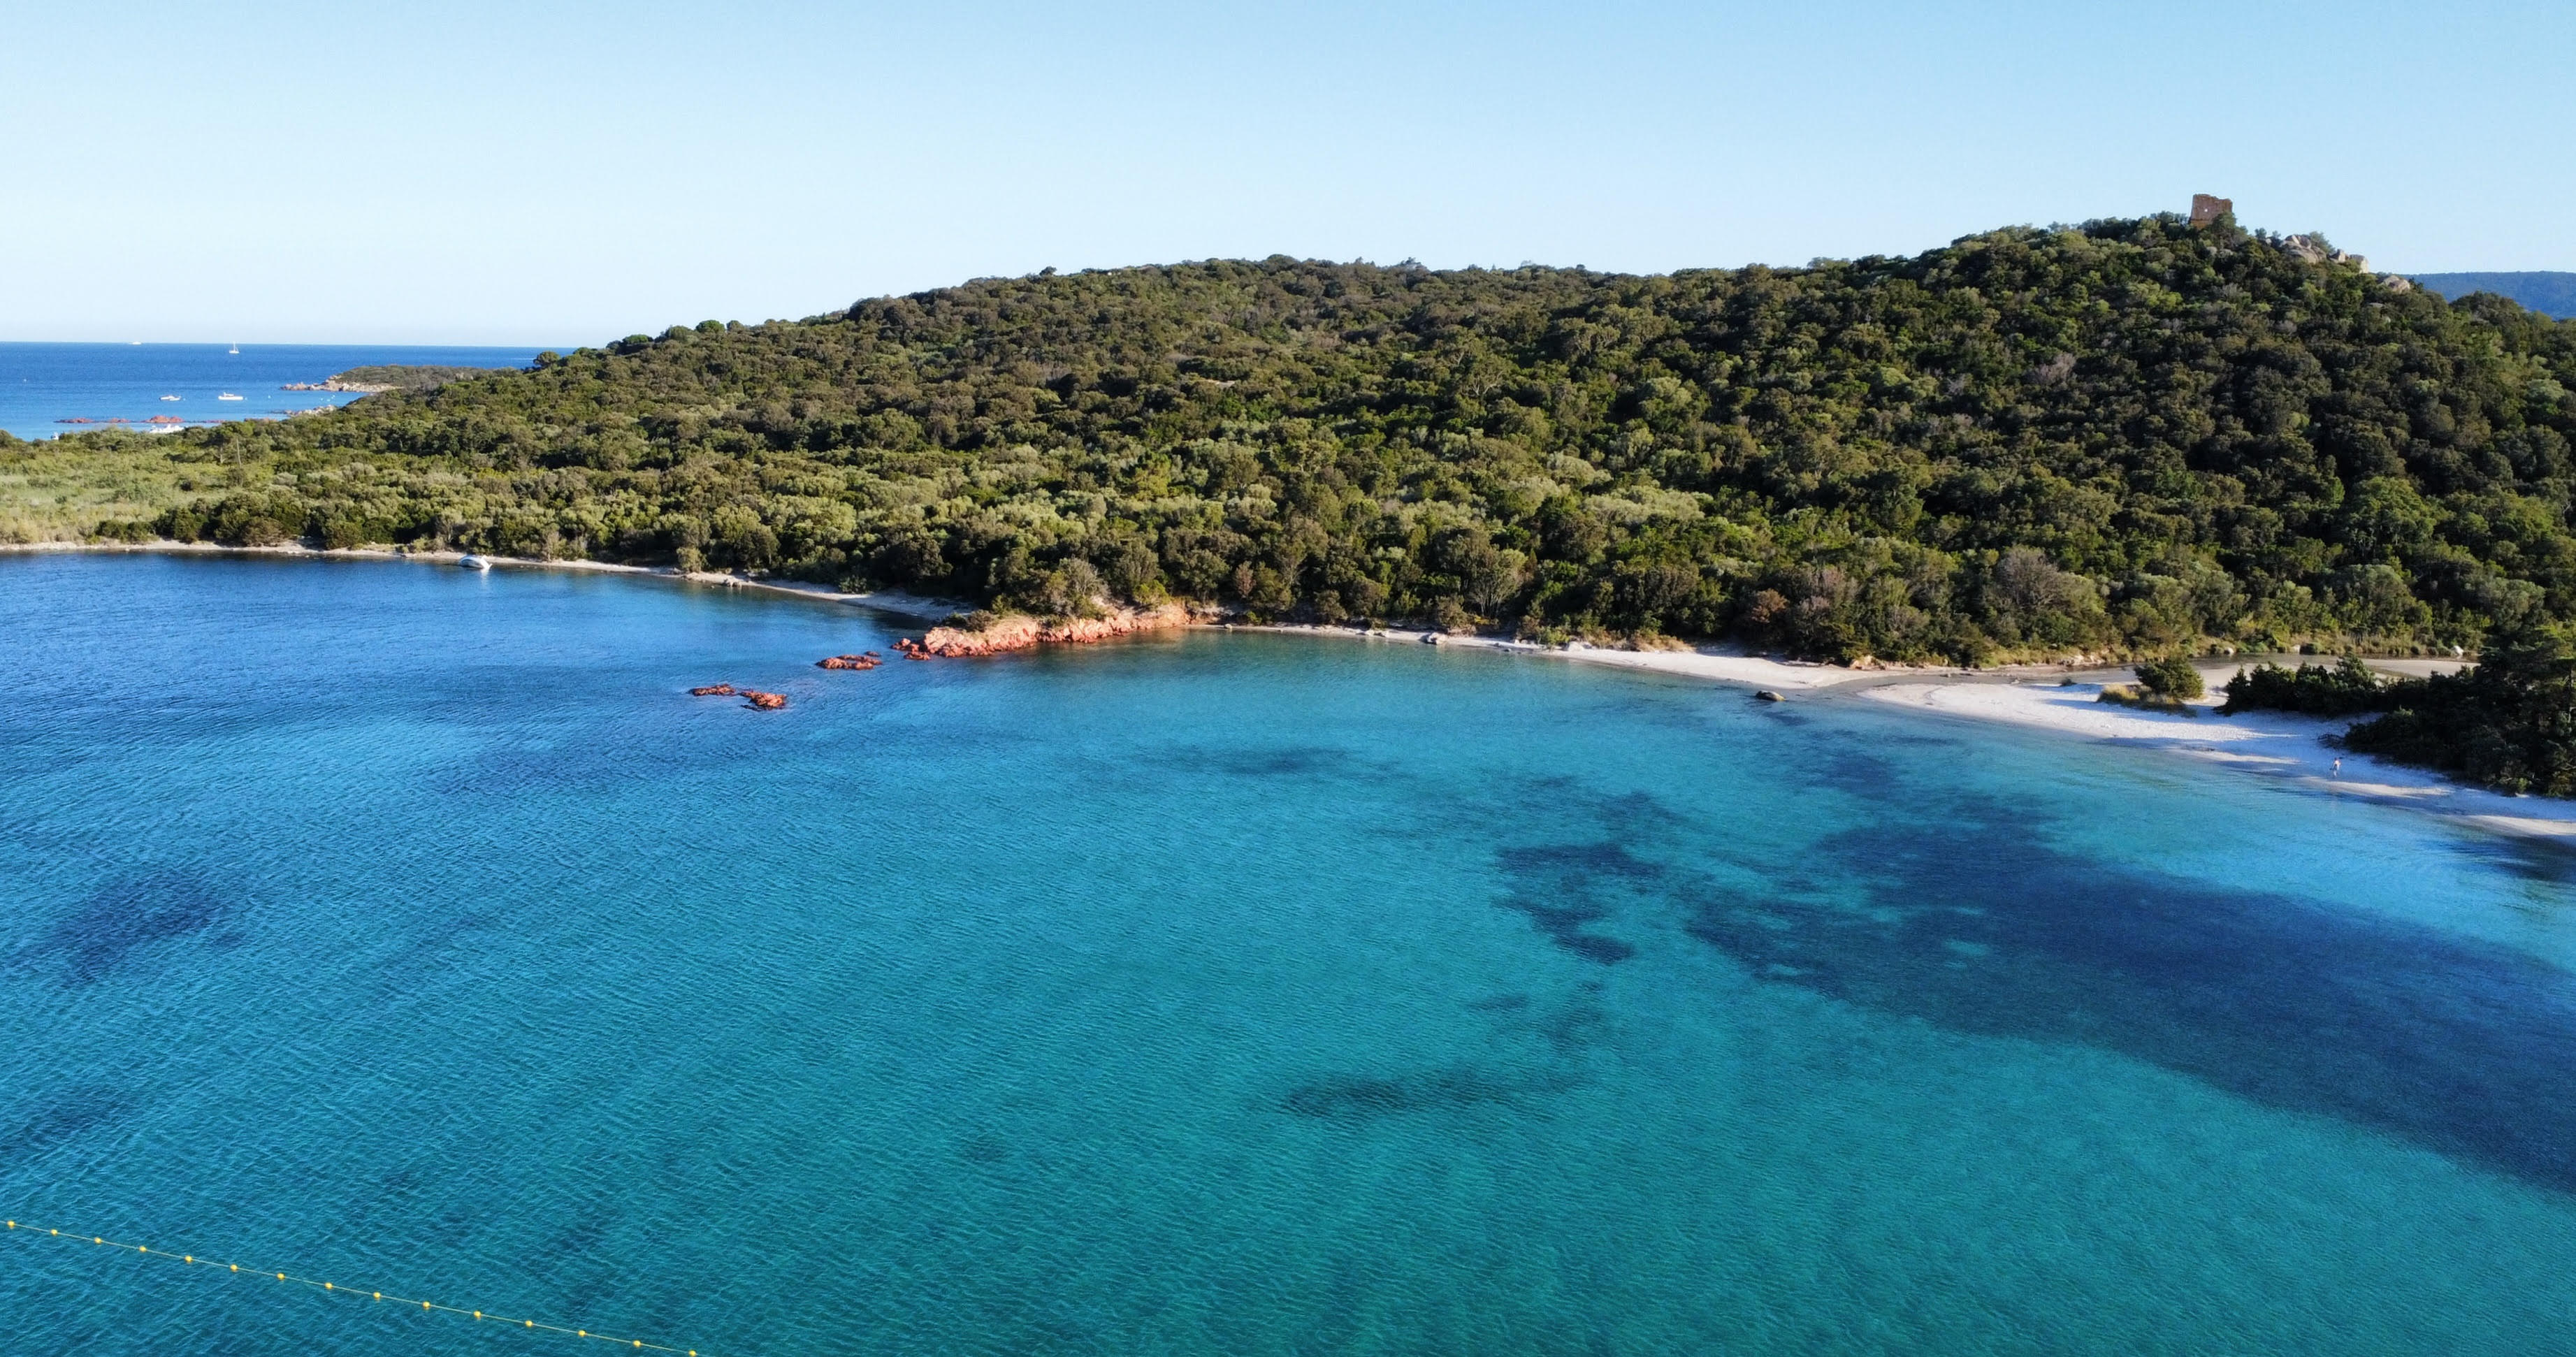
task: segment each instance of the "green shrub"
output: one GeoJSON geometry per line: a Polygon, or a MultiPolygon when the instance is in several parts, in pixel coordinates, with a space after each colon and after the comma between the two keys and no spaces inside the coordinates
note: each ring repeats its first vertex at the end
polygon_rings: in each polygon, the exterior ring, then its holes
{"type": "Polygon", "coordinates": [[[2105,685],[2097,700],[2098,702],[2197,718],[2198,710],[2182,700],[2149,691],[2139,685],[2105,685]]]}
{"type": "Polygon", "coordinates": [[[2136,667],[2140,686],[2156,696],[2175,701],[2188,701],[2203,696],[2205,688],[2198,672],[2188,659],[2177,656],[2144,662],[2136,667]]]}
{"type": "Polygon", "coordinates": [[[2346,656],[2334,667],[2303,665],[2287,669],[2267,663],[2250,670],[2241,669],[2223,688],[2227,698],[2220,711],[2227,716],[2243,710],[2278,710],[2325,716],[2339,716],[2388,709],[2392,689],[2356,657],[2346,656]]]}
{"type": "Polygon", "coordinates": [[[2351,750],[2434,768],[2505,792],[2576,796],[2576,642],[2564,628],[2527,623],[2491,639],[2475,669],[2418,680],[2404,680],[2387,686],[2388,714],[2354,726],[2341,740],[2351,750]]]}

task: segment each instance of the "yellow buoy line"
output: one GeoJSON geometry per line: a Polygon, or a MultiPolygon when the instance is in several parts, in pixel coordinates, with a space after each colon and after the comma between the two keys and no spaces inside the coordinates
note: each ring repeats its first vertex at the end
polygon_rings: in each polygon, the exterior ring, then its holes
{"type": "Polygon", "coordinates": [[[21,1233],[131,1253],[239,1275],[306,1287],[320,1292],[425,1312],[440,1312],[529,1331],[539,1331],[607,1342],[624,1349],[698,1355],[696,1351],[630,1338],[624,1338],[522,1318],[513,1318],[490,1312],[389,1295],[385,1293],[239,1265],[95,1236],[80,1236],[7,1219],[6,1233],[15,1238],[21,1233]]]}

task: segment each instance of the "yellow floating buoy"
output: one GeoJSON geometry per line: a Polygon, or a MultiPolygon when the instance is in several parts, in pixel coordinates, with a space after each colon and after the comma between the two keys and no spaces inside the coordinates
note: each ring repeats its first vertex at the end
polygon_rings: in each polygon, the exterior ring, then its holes
{"type": "MultiPolygon", "coordinates": [[[[478,1322],[488,1318],[506,1324],[506,1317],[490,1316],[478,1309],[470,1311],[423,1300],[418,1303],[423,1312],[443,1310],[451,1314],[469,1314],[478,1322]]],[[[337,1294],[337,1284],[276,1271],[269,1274],[278,1282],[321,1287],[324,1291],[337,1294]]],[[[190,1266],[198,1262],[193,1254],[172,1255],[141,1244],[130,1245],[138,1254],[164,1257],[177,1256],[190,1266]]],[[[680,1351],[638,1339],[626,1340],[631,1350],[680,1351]]],[[[78,1239],[78,1235],[66,1236],[62,1230],[29,1224],[25,1227],[31,1231],[43,1229],[49,1237],[78,1239]]],[[[620,1341],[610,1335],[590,1333],[587,1329],[577,1329],[575,1335],[584,1338],[598,1338],[611,1343],[620,1341]]],[[[231,1274],[241,1274],[245,1269],[238,1263],[226,1264],[210,1259],[207,1265],[224,1267],[231,1274]]],[[[6,1219],[0,1225],[10,1232],[22,1228],[18,1220],[6,1219]]],[[[103,1236],[90,1236],[93,1245],[104,1247],[110,1244],[103,1236]]],[[[534,1319],[522,1319],[522,1327],[532,1330],[538,1326],[534,1319]]],[[[385,1299],[384,1292],[367,1293],[379,1303],[385,1299]]],[[[687,1357],[699,1357],[696,1349],[687,1349],[687,1357]]],[[[547,1325],[550,1331],[559,1333],[564,1331],[553,1325],[547,1325]]],[[[397,1304],[410,1304],[397,1296],[397,1304]]],[[[117,1244],[119,1250],[130,1246],[117,1244]]]]}

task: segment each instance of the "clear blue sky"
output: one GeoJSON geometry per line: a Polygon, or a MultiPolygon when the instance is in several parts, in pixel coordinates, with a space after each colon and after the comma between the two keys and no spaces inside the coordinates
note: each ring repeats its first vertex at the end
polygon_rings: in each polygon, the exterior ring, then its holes
{"type": "Polygon", "coordinates": [[[14,4],[0,61],[0,339],[586,343],[698,319],[790,317],[981,275],[1272,253],[1452,265],[1548,262],[1642,271],[1915,251],[1988,227],[2182,209],[2195,189],[2231,194],[2249,225],[2324,232],[2382,267],[2415,271],[2576,267],[2576,4],[2197,4],[1372,5],[662,4],[14,4]]]}

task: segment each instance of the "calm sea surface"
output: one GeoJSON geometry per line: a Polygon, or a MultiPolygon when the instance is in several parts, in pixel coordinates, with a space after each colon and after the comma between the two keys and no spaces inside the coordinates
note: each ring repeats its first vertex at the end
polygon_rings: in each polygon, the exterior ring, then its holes
{"type": "Polygon", "coordinates": [[[1758,707],[1737,690],[1492,654],[1225,634],[845,675],[810,662],[892,637],[860,612],[637,580],[380,564],[23,556],[0,559],[0,1191],[9,1218],[244,1263],[242,1276],[36,1235],[0,1234],[0,1311],[17,1352],[544,1354],[585,1343],[251,1277],[259,1268],[716,1353],[2547,1353],[2576,1348],[2576,861],[2391,811],[2139,753],[1972,728],[1825,698],[1758,707]],[[722,679],[790,694],[779,714],[682,691],[722,679]]]}
{"type": "Polygon", "coordinates": [[[526,366],[540,350],[533,348],[398,346],[241,345],[237,354],[226,344],[125,344],[0,342],[0,428],[21,438],[42,439],[119,419],[136,425],[159,416],[203,423],[250,417],[278,417],[289,411],[354,401],[356,394],[281,390],[285,384],[318,382],[355,366],[389,364],[435,364],[490,367],[526,366]],[[227,392],[243,397],[239,402],[218,399],[227,392]],[[94,421],[91,425],[64,423],[68,419],[94,421]]]}

